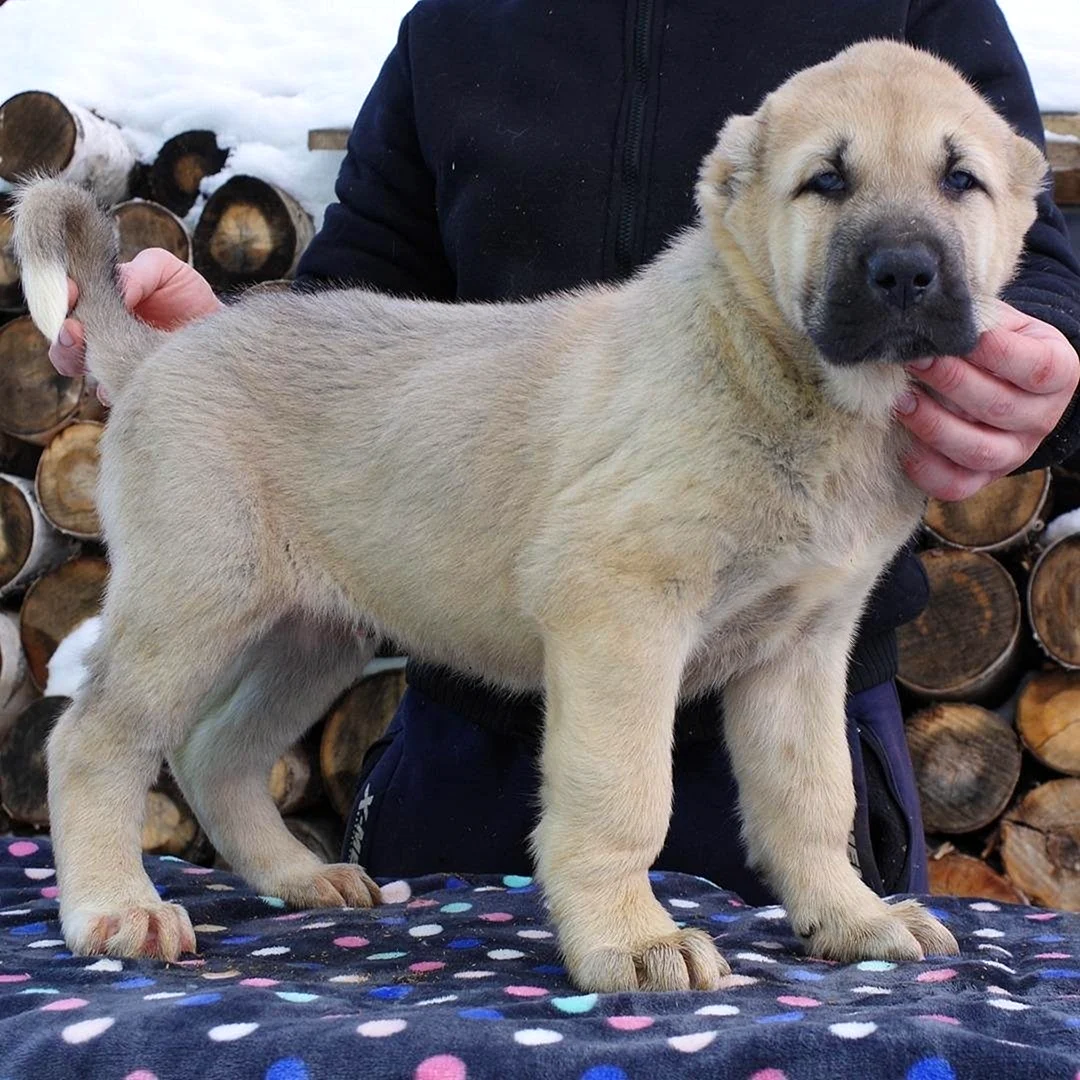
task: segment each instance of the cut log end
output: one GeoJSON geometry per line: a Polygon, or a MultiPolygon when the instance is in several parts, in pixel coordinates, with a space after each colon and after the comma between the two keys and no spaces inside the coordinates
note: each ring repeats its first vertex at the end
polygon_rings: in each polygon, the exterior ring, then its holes
{"type": "Polygon", "coordinates": [[[1025,684],[1018,697],[1016,713],[1016,725],[1023,743],[1037,760],[1056,771],[1080,777],[1080,672],[1064,671],[1048,671],[1034,674],[1025,684]]]}
{"type": "Polygon", "coordinates": [[[1067,778],[1048,782],[1033,789],[1001,821],[1001,858],[1009,879],[1037,904],[1068,911],[1080,911],[1080,779],[1067,778]]]}
{"type": "Polygon", "coordinates": [[[154,200],[182,217],[190,212],[198,196],[201,182],[207,176],[217,174],[224,166],[229,153],[218,145],[215,133],[208,130],[193,130],[181,133],[167,140],[161,148],[150,170],[149,184],[154,200]]]}
{"type": "Polygon", "coordinates": [[[36,481],[36,489],[41,510],[57,529],[81,539],[100,539],[101,526],[96,507],[96,490],[99,468],[99,442],[105,426],[89,420],[67,426],[52,439],[39,460],[36,481]]]}
{"type": "Polygon", "coordinates": [[[50,93],[39,91],[29,91],[12,96],[0,106],[0,177],[11,182],[38,170],[54,174],[63,171],[71,162],[78,136],[78,128],[74,117],[62,101],[50,93]]]}
{"type": "Polygon", "coordinates": [[[1028,584],[1028,611],[1032,630],[1037,641],[1050,658],[1068,669],[1080,669],[1080,534],[1073,534],[1062,538],[1048,548],[1040,557],[1030,573],[1028,584]]]}
{"type": "Polygon", "coordinates": [[[906,732],[917,782],[924,823],[927,831],[951,834],[972,832],[992,822],[1007,806],[1019,779],[1022,754],[1016,734],[1008,724],[994,713],[975,705],[959,703],[941,703],[916,713],[907,721],[906,732]]]}
{"type": "Polygon", "coordinates": [[[65,697],[46,697],[33,702],[18,717],[0,744],[0,800],[13,821],[36,827],[47,827],[49,823],[47,796],[46,743],[53,726],[71,700],[65,697]]]}
{"type": "Polygon", "coordinates": [[[128,261],[141,251],[150,248],[163,248],[185,263],[191,263],[191,244],[187,229],[177,215],[167,208],[154,202],[140,199],[133,199],[122,203],[113,208],[111,212],[116,226],[119,244],[119,261],[128,261]]]}
{"type": "Polygon", "coordinates": [[[919,554],[930,583],[930,601],[925,611],[898,630],[899,662],[899,681],[916,696],[931,700],[947,699],[983,702],[993,700],[1010,682],[1020,650],[1021,607],[1016,588],[1007,571],[990,555],[957,550],[934,550],[919,554]]]}
{"type": "Polygon", "coordinates": [[[1040,526],[1039,517],[1046,503],[1050,485],[1050,469],[1044,469],[998,479],[970,498],[959,502],[947,502],[931,499],[924,516],[924,525],[935,538],[950,545],[974,551],[1005,550],[1020,543],[1040,526]]]}
{"type": "Polygon", "coordinates": [[[983,860],[955,851],[938,856],[932,856],[928,864],[930,893],[934,895],[968,897],[1015,904],[1027,904],[1027,898],[1004,877],[996,872],[983,860]]]}

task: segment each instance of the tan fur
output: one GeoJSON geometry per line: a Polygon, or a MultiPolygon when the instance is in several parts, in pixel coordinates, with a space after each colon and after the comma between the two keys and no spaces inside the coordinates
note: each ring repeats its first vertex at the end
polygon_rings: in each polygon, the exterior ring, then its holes
{"type": "MultiPolygon", "coordinates": [[[[839,224],[885,206],[917,210],[963,246],[965,274],[977,304],[997,295],[1018,257],[1044,164],[945,64],[892,42],[860,45],[784,84],[753,116],[730,120],[700,176],[701,221],[627,284],[516,305],[433,305],[350,291],[253,299],[165,338],[139,339],[122,362],[96,361],[116,404],[103,443],[101,509],[113,567],[91,682],[58,725],[49,747],[50,791],[64,933],[73,951],[172,957],[195,943],[183,909],[159,901],[140,864],[139,825],[145,789],[166,754],[215,846],[257,888],[301,904],[371,903],[377,892],[358,867],[323,868],[285,831],[264,789],[270,763],[357,674],[384,632],[415,654],[477,673],[498,686],[546,691],[542,817],[534,838],[536,862],[572,980],[584,990],[714,987],[728,967],[703,932],[679,930],[649,890],[647,871],[664,842],[671,802],[671,737],[676,700],[721,684],[749,854],[780,894],[795,927],[816,954],[847,961],[956,951],[951,934],[915,904],[886,905],[856,877],[845,852],[855,805],[844,728],[845,669],[854,628],[873,581],[918,521],[923,501],[898,465],[904,438],[889,412],[905,381],[901,367],[872,362],[845,369],[828,364],[807,338],[797,299],[821,288],[828,241],[839,224]],[[838,206],[791,195],[842,136],[860,173],[858,193],[838,206]],[[992,193],[956,203],[940,195],[941,138],[961,132],[992,193]]],[[[20,210],[25,267],[52,265],[31,239],[32,219],[43,212],[31,187],[20,210]]]]}

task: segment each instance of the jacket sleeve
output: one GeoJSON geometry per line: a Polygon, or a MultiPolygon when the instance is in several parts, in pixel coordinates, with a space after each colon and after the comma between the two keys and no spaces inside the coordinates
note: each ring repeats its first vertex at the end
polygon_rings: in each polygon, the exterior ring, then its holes
{"type": "Polygon", "coordinates": [[[304,253],[296,271],[299,285],[361,285],[404,296],[444,300],[454,297],[454,279],[442,246],[436,211],[435,181],[423,157],[415,119],[407,18],[402,23],[396,48],[391,52],[362,107],[349,136],[346,153],[335,185],[336,201],[327,208],[323,225],[304,253]]]}
{"type": "MultiPolygon", "coordinates": [[[[908,41],[953,63],[1019,132],[1045,149],[1042,124],[1032,85],[1025,65],[1001,11],[993,0],[913,0],[909,12],[908,41]]],[[[1038,201],[1038,217],[1028,233],[1020,268],[1002,297],[1014,307],[1059,329],[1080,353],[1080,267],[1063,218],[1054,203],[1049,185],[1038,201]]],[[[1057,426],[1023,467],[1026,471],[1061,461],[1080,451],[1080,412],[1075,398],[1057,426]]]]}

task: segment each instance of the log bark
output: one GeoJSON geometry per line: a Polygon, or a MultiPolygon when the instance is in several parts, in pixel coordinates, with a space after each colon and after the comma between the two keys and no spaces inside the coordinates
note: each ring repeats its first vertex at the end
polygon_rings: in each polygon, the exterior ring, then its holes
{"type": "Polygon", "coordinates": [[[943,549],[919,554],[931,585],[928,608],[916,619],[898,630],[899,662],[899,682],[922,700],[960,700],[987,704],[1004,695],[1015,675],[1019,657],[1021,609],[1018,593],[1009,574],[992,556],[982,553],[943,549]]]}
{"type": "Polygon", "coordinates": [[[0,474],[0,597],[6,596],[26,587],[39,576],[58,566],[74,555],[78,548],[75,540],[60,533],[48,521],[38,505],[31,482],[21,477],[0,474]]]}
{"type": "Polygon", "coordinates": [[[229,153],[218,145],[215,132],[207,130],[192,130],[183,132],[169,139],[163,144],[150,170],[149,183],[154,200],[183,218],[189,213],[197,200],[202,180],[207,176],[217,174],[224,166],[229,153]]]}
{"type": "Polygon", "coordinates": [[[147,793],[146,810],[142,832],[142,850],[147,853],[166,854],[182,857],[196,840],[199,829],[194,817],[186,806],[164,792],[154,790],[147,793]]]}
{"type": "Polygon", "coordinates": [[[100,611],[108,573],[108,563],[104,559],[93,556],[80,556],[69,561],[35,581],[25,595],[20,613],[20,632],[34,684],[41,690],[45,687],[48,677],[48,664],[59,643],[82,622],[100,611]]]}
{"type": "Polygon", "coordinates": [[[983,860],[954,851],[950,851],[940,855],[932,855],[928,863],[930,893],[938,895],[978,898],[1007,903],[1026,904],[1028,899],[1004,877],[996,872],[983,860]]]}
{"type": "Polygon", "coordinates": [[[29,669],[19,636],[18,619],[11,613],[0,611],[0,739],[2,739],[19,715],[35,698],[37,694],[29,675],[29,669]]]}
{"type": "Polygon", "coordinates": [[[119,261],[128,261],[141,251],[150,248],[164,248],[185,263],[191,263],[191,242],[187,228],[179,217],[166,207],[154,202],[141,199],[132,199],[116,205],[110,212],[116,225],[119,247],[119,261]]]}
{"type": "Polygon", "coordinates": [[[67,534],[85,540],[101,539],[101,526],[96,507],[96,490],[99,468],[99,442],[105,425],[94,421],[83,421],[69,425],[54,436],[40,457],[35,480],[36,495],[42,511],[54,527],[67,534]]]}
{"type": "Polygon", "coordinates": [[[344,830],[342,822],[331,814],[312,813],[298,816],[287,816],[283,820],[290,833],[323,861],[329,863],[340,862],[344,830]]]}
{"type": "Polygon", "coordinates": [[[1008,878],[1036,904],[1068,911],[1080,911],[1080,779],[1067,778],[1048,782],[1033,789],[1003,817],[1001,828],[1001,857],[1008,878]]]}
{"type": "Polygon", "coordinates": [[[234,291],[259,281],[292,277],[300,256],[314,234],[313,220],[292,197],[274,186],[250,176],[235,176],[219,188],[206,203],[193,237],[193,264],[218,291],[234,291]]]}
{"type": "Polygon", "coordinates": [[[1033,674],[1023,687],[1017,700],[1016,725],[1024,745],[1038,761],[1058,772],[1080,777],[1080,672],[1064,671],[1047,671],[1033,674]]]}
{"type": "Polygon", "coordinates": [[[995,714],[976,705],[961,703],[939,703],[913,715],[907,721],[906,732],[920,798],[926,832],[953,834],[971,832],[991,823],[1008,805],[1019,780],[1022,756],[1018,738],[1010,726],[995,714]]]}
{"type": "Polygon", "coordinates": [[[25,300],[21,289],[19,269],[14,259],[11,245],[13,225],[9,212],[11,199],[6,195],[0,195],[0,313],[19,312],[25,310],[25,300]]]}
{"type": "Polygon", "coordinates": [[[83,377],[69,378],[59,374],[48,359],[48,342],[33,324],[29,316],[21,316],[0,327],[0,431],[37,445],[45,445],[60,428],[77,419],[102,419],[105,410],[83,377]]]}
{"type": "Polygon", "coordinates": [[[315,805],[323,793],[317,764],[305,745],[297,744],[280,757],[271,770],[269,780],[269,791],[279,811],[284,815],[292,814],[315,805]]]}
{"type": "Polygon", "coordinates": [[[1042,553],[1029,574],[1027,590],[1027,606],[1029,621],[1036,641],[1051,659],[1067,669],[1080,669],[1080,533],[1062,537],[1042,553]]]}
{"type": "Polygon", "coordinates": [[[998,479],[970,498],[959,502],[947,502],[931,499],[924,516],[924,527],[933,538],[945,544],[973,551],[1002,551],[1018,546],[1033,532],[1042,527],[1041,516],[1049,495],[1051,474],[1049,468],[998,479]]]}
{"type": "MultiPolygon", "coordinates": [[[[1048,139],[1046,146],[1047,155],[1051,165],[1054,185],[1054,200],[1061,206],[1080,205],[1080,146],[1077,142],[1048,139]]],[[[1049,113],[1042,116],[1046,132],[1080,139],[1080,113],[1049,113]]]]}
{"type": "Polygon", "coordinates": [[[71,700],[65,697],[45,697],[33,702],[20,714],[0,744],[0,802],[13,821],[37,827],[47,827],[49,823],[47,796],[46,742],[53,725],[71,700]]]}
{"type": "Polygon", "coordinates": [[[372,743],[382,735],[391,719],[405,690],[404,674],[399,669],[369,676],[357,684],[340,700],[327,717],[320,745],[320,761],[323,782],[331,805],[343,819],[351,810],[357,780],[365,754],[372,743]]]}
{"type": "Polygon", "coordinates": [[[129,178],[136,161],[134,150],[116,125],[79,106],[42,91],[28,91],[11,97],[0,106],[0,177],[11,182],[36,171],[44,171],[92,189],[103,204],[109,205],[126,199],[129,189],[129,178]]]}

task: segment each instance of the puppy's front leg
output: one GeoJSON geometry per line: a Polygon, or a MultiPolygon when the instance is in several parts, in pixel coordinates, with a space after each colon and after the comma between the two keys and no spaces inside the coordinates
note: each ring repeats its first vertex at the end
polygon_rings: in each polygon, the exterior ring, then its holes
{"type": "Polygon", "coordinates": [[[863,883],[848,861],[847,842],[856,807],[845,730],[845,700],[848,633],[809,633],[778,658],[732,680],[725,688],[725,735],[738,785],[744,832],[751,863],[761,870],[783,901],[796,933],[806,940],[811,954],[842,961],[866,959],[918,960],[926,954],[956,954],[959,949],[950,932],[913,900],[888,906],[863,883]]]}
{"type": "Polygon", "coordinates": [[[545,644],[546,714],[543,754],[542,816],[533,838],[538,873],[559,932],[561,947],[572,981],[583,990],[609,992],[642,989],[714,989],[729,969],[705,932],[679,929],[652,893],[647,872],[662,847],[670,816],[672,787],[671,746],[675,704],[688,644],[684,633],[641,609],[618,623],[579,625],[569,632],[550,634],[545,644]]]}

